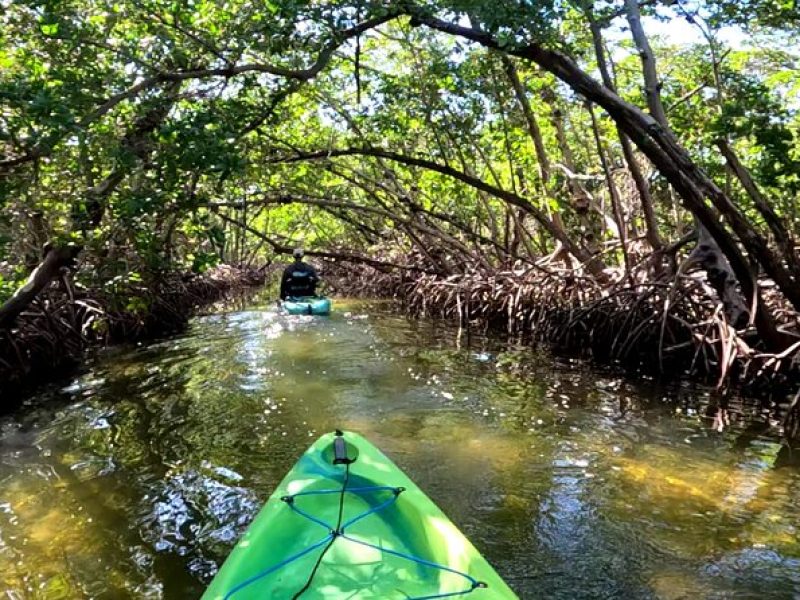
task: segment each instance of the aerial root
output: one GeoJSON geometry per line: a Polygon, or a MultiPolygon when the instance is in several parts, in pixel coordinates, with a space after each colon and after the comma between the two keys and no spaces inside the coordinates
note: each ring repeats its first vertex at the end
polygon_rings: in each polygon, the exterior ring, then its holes
{"type": "Polygon", "coordinates": [[[90,346],[122,341],[131,341],[155,337],[182,328],[198,308],[224,299],[264,282],[267,273],[254,269],[238,269],[223,265],[201,275],[171,275],[149,285],[131,285],[112,291],[77,289],[66,277],[55,283],[22,313],[11,330],[0,330],[0,397],[60,368],[68,367],[78,362],[90,346]]]}
{"type": "MultiPolygon", "coordinates": [[[[340,288],[348,293],[354,290],[361,295],[386,296],[387,289],[413,316],[443,318],[476,331],[501,331],[522,342],[549,344],[558,352],[622,366],[628,370],[656,375],[674,375],[705,380],[723,394],[735,389],[780,400],[797,391],[800,372],[800,341],[779,353],[763,351],[753,328],[737,329],[728,322],[714,292],[701,277],[682,276],[676,281],[625,282],[619,278],[612,283],[601,285],[591,278],[560,272],[548,273],[540,270],[471,273],[445,276],[378,273],[361,265],[352,268],[350,278],[341,266],[340,288]]],[[[798,314],[788,309],[775,306],[783,331],[797,331],[798,314]]],[[[785,428],[800,435],[800,401],[795,400],[785,421],[785,428]]]]}

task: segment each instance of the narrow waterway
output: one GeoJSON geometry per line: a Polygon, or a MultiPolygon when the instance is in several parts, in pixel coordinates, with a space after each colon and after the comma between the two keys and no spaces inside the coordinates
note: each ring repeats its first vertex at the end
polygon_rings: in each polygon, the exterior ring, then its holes
{"type": "Polygon", "coordinates": [[[731,410],[732,425],[719,432],[704,410],[705,397],[691,388],[627,382],[607,373],[482,338],[467,339],[440,323],[410,321],[368,304],[339,302],[331,318],[280,316],[269,306],[197,318],[186,333],[145,347],[106,350],[73,382],[41,392],[14,414],[0,418],[0,597],[9,599],[116,598],[196,598],[272,489],[315,437],[336,427],[360,432],[387,453],[451,518],[523,598],[800,598],[800,460],[792,457],[758,421],[731,410]]]}

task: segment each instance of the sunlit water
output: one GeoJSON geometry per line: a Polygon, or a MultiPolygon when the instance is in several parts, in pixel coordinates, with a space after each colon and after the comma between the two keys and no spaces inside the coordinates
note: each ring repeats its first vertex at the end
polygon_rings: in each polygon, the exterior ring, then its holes
{"type": "Polygon", "coordinates": [[[499,341],[460,338],[444,324],[410,321],[358,303],[338,303],[331,318],[285,317],[268,308],[198,318],[184,335],[145,347],[108,350],[71,384],[39,394],[13,415],[0,419],[0,598],[197,598],[271,490],[315,437],[337,427],[359,431],[379,446],[433,498],[523,598],[800,598],[800,468],[777,440],[743,417],[720,434],[702,411],[703,399],[687,388],[627,383],[607,374],[532,352],[505,350],[499,341]]]}

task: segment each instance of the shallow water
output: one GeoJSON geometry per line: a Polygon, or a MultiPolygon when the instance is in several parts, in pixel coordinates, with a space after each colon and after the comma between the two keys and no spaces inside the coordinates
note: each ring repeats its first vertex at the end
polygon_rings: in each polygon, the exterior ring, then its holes
{"type": "Polygon", "coordinates": [[[279,316],[268,307],[198,318],[184,335],[139,348],[113,349],[98,356],[85,373],[67,385],[41,392],[13,415],[0,418],[0,589],[2,598],[190,598],[198,596],[271,490],[315,436],[338,427],[365,434],[414,479],[469,537],[522,598],[800,598],[800,463],[747,410],[731,413],[732,425],[720,433],[703,409],[708,399],[692,388],[628,382],[588,367],[481,338],[468,340],[438,322],[410,322],[379,307],[339,301],[331,318],[279,316]]]}

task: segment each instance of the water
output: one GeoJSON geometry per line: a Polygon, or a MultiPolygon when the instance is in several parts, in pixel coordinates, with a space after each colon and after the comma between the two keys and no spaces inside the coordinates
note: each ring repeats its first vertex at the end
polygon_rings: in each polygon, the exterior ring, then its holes
{"type": "Polygon", "coordinates": [[[731,412],[732,425],[720,433],[704,409],[706,398],[690,388],[626,382],[606,373],[529,351],[509,349],[496,340],[458,338],[454,330],[439,323],[407,321],[378,308],[340,301],[332,318],[282,317],[267,307],[198,318],[186,334],[145,347],[106,350],[71,384],[43,392],[14,414],[0,419],[0,590],[3,598],[197,598],[259,507],[298,456],[317,435],[339,427],[359,431],[380,447],[434,499],[523,598],[800,598],[800,463],[743,408],[731,412]]]}

